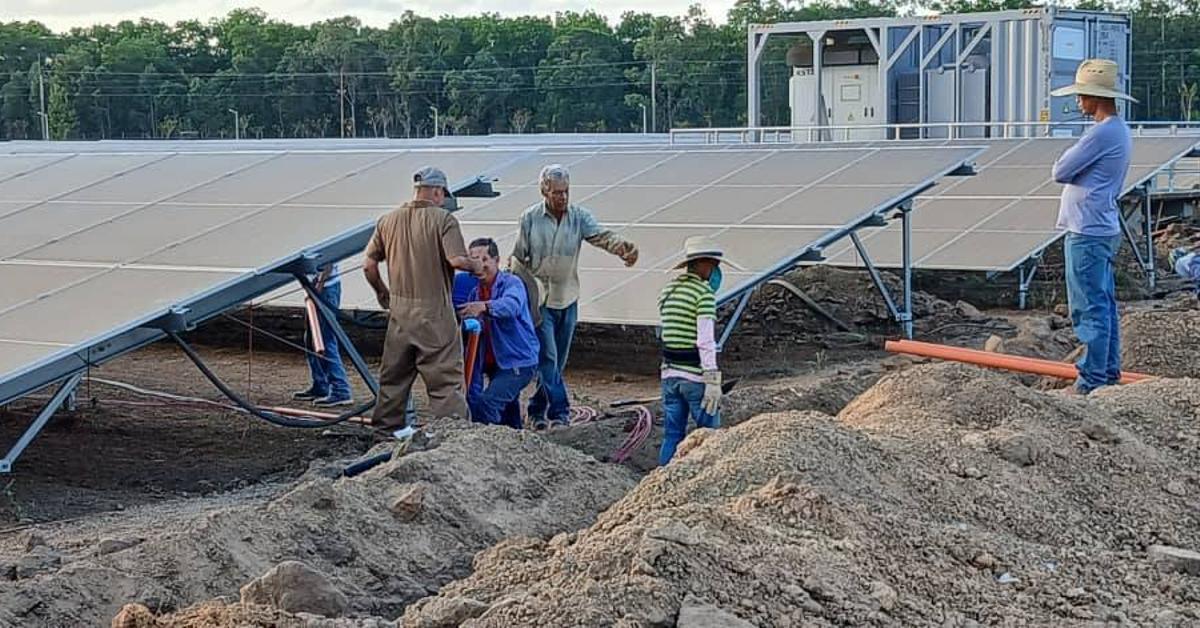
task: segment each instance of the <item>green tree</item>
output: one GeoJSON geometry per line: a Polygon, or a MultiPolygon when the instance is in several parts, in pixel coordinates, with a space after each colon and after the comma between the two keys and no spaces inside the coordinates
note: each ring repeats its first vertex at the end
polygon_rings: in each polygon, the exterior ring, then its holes
{"type": "Polygon", "coordinates": [[[65,80],[56,77],[50,83],[49,91],[48,120],[51,139],[60,140],[74,137],[78,123],[76,112],[68,94],[69,88],[65,80]]]}

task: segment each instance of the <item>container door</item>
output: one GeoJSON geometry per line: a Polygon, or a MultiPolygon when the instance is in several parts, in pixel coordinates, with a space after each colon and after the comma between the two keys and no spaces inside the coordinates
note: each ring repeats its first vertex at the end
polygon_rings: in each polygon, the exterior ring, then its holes
{"type": "MultiPolygon", "coordinates": [[[[829,106],[828,112],[830,124],[835,127],[860,126],[882,124],[885,112],[881,102],[879,102],[878,67],[871,65],[857,65],[827,68],[825,77],[830,90],[827,94],[829,106]]],[[[835,140],[860,140],[880,138],[884,136],[882,129],[866,129],[848,132],[844,129],[832,131],[832,135],[835,140]]]]}

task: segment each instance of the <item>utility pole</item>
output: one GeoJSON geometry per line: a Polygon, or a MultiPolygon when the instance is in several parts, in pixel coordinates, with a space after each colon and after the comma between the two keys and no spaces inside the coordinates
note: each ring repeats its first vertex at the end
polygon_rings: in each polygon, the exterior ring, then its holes
{"type": "Polygon", "coordinates": [[[340,70],[339,73],[339,91],[338,89],[340,112],[340,137],[344,138],[346,129],[345,112],[345,91],[344,70],[340,70]]]}
{"type": "Polygon", "coordinates": [[[657,133],[658,128],[657,121],[657,103],[656,74],[657,64],[654,60],[651,65],[651,118],[653,131],[657,133]]]}
{"type": "Polygon", "coordinates": [[[233,113],[235,120],[235,141],[240,139],[240,115],[238,111],[232,108],[228,108],[228,112],[233,113]]]}
{"type": "Polygon", "coordinates": [[[439,109],[435,106],[431,105],[430,108],[432,112],[433,116],[433,137],[435,138],[439,137],[439,109]]]}
{"type": "Polygon", "coordinates": [[[639,103],[641,108],[642,116],[642,134],[647,134],[648,130],[647,123],[647,106],[643,103],[639,103]]]}
{"type": "Polygon", "coordinates": [[[44,64],[39,62],[39,115],[41,119],[41,126],[42,138],[45,142],[50,140],[49,134],[48,115],[46,108],[46,100],[44,80],[44,64]]]}

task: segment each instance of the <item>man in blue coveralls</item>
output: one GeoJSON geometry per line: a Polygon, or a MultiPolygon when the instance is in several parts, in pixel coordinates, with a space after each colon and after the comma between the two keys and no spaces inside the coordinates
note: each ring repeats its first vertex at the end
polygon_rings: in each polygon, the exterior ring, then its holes
{"type": "Polygon", "coordinates": [[[1063,185],[1057,227],[1067,232],[1064,246],[1068,300],[1075,333],[1081,343],[1086,346],[1086,353],[1077,363],[1078,377],[1070,392],[1085,395],[1100,387],[1116,383],[1120,377],[1121,363],[1118,313],[1115,290],[1115,258],[1121,242],[1121,231],[1118,203],[1130,163],[1132,144],[1129,128],[1118,113],[1116,100],[1134,100],[1117,90],[1118,65],[1110,60],[1088,59],[1079,66],[1074,84],[1051,92],[1053,96],[1075,95],[1081,112],[1095,120],[1077,143],[1060,156],[1053,168],[1053,179],[1063,185]]]}

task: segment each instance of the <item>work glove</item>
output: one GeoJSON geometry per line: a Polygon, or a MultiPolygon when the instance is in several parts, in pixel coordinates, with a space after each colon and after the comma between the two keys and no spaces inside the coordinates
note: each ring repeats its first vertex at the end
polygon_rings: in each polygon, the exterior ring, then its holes
{"type": "Polygon", "coordinates": [[[718,413],[720,403],[722,396],[722,373],[718,370],[708,370],[703,373],[703,378],[705,386],[702,402],[702,408],[708,414],[714,416],[718,413]]]}

